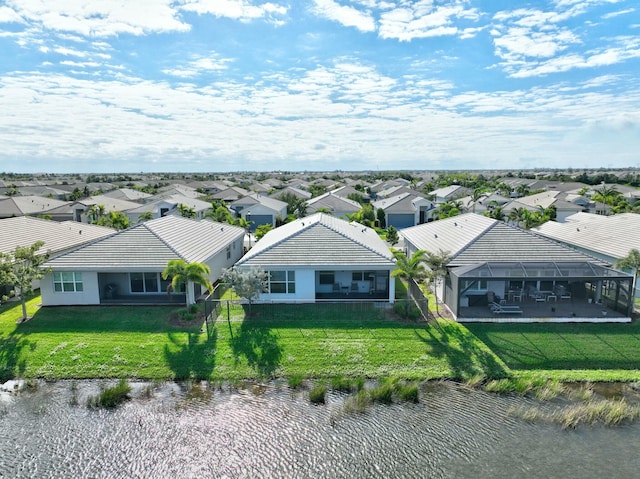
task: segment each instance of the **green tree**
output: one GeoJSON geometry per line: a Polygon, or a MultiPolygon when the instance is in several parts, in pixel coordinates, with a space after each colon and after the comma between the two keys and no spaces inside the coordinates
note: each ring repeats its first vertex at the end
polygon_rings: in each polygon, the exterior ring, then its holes
{"type": "Polygon", "coordinates": [[[169,261],[162,273],[162,277],[164,280],[171,278],[170,291],[180,291],[183,285],[185,291],[187,308],[191,304],[190,293],[190,283],[199,284],[203,286],[210,292],[213,290],[213,286],[208,277],[211,273],[209,266],[203,263],[198,262],[188,263],[182,259],[175,259],[169,261]]]}
{"type": "Polygon", "coordinates": [[[146,211],[140,215],[138,219],[138,223],[142,223],[146,221],[151,220],[153,217],[153,215],[151,211],[146,211]]]}
{"type": "Polygon", "coordinates": [[[242,270],[234,268],[224,269],[221,276],[221,281],[231,286],[238,296],[247,299],[249,306],[249,313],[251,313],[252,304],[259,296],[259,295],[267,290],[268,272],[254,267],[247,270],[242,270]]]}
{"type": "MultiPolygon", "coordinates": [[[[27,320],[26,302],[27,298],[33,291],[33,282],[42,279],[47,272],[42,268],[42,264],[48,259],[50,253],[39,254],[39,250],[45,243],[41,241],[37,241],[32,245],[28,247],[16,247],[12,253],[0,253],[0,284],[14,288],[10,293],[16,295],[20,299],[22,308],[22,321],[27,320]]],[[[3,296],[3,300],[8,299],[3,296]]]]}
{"type": "Polygon", "coordinates": [[[631,270],[635,275],[635,279],[640,278],[640,251],[633,247],[625,257],[618,259],[615,263],[615,267],[621,269],[627,270],[631,270]]]}
{"type": "Polygon", "coordinates": [[[273,229],[272,225],[270,224],[262,224],[258,226],[257,227],[254,234],[256,241],[258,241],[266,234],[273,229]]]}
{"type": "MultiPolygon", "coordinates": [[[[391,274],[392,277],[398,277],[408,282],[421,282],[426,276],[426,271],[424,262],[426,255],[426,251],[422,250],[418,250],[409,258],[404,252],[395,250],[393,254],[396,260],[396,268],[391,274]]],[[[411,287],[409,287],[407,301],[405,307],[405,316],[408,317],[410,310],[410,302],[414,299],[411,293],[411,287]]]]}
{"type": "Polygon", "coordinates": [[[122,230],[127,229],[130,225],[130,221],[128,217],[121,211],[110,211],[107,215],[101,216],[98,220],[93,222],[94,224],[108,227],[113,228],[118,230],[122,230]]]}
{"type": "Polygon", "coordinates": [[[376,216],[378,223],[378,227],[382,228],[386,228],[386,214],[384,210],[385,209],[379,208],[376,211],[376,216]]]}
{"type": "Polygon", "coordinates": [[[89,218],[91,223],[95,223],[106,214],[106,209],[104,204],[95,204],[90,206],[87,212],[89,218]]]}
{"type": "Polygon", "coordinates": [[[445,279],[447,272],[447,265],[451,259],[450,252],[439,250],[437,253],[427,252],[425,260],[428,268],[427,279],[428,279],[433,291],[437,314],[440,315],[438,303],[438,294],[437,296],[438,285],[445,279]]]}
{"type": "Polygon", "coordinates": [[[399,241],[399,236],[397,231],[395,227],[391,226],[390,225],[387,229],[386,234],[386,241],[393,246],[395,246],[399,241]]]}
{"type": "Polygon", "coordinates": [[[196,213],[195,209],[188,206],[184,204],[180,203],[177,207],[177,209],[180,215],[185,218],[195,219],[196,217],[196,213]]]}

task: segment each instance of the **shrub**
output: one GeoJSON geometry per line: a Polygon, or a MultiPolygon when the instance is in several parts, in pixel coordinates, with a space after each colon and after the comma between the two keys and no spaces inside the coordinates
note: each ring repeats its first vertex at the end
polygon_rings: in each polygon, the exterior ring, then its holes
{"type": "Polygon", "coordinates": [[[316,384],[309,392],[309,397],[310,401],[314,404],[324,404],[326,401],[326,396],[327,388],[325,384],[316,384]]]}
{"type": "Polygon", "coordinates": [[[331,388],[334,390],[344,392],[353,392],[360,391],[364,386],[364,378],[359,378],[355,379],[345,378],[341,376],[331,378],[331,388]]]}
{"type": "Polygon", "coordinates": [[[131,388],[126,379],[121,379],[115,386],[103,389],[103,391],[97,396],[93,396],[89,398],[87,403],[89,407],[93,407],[114,408],[125,401],[129,399],[129,395],[131,388]]]}
{"type": "Polygon", "coordinates": [[[300,375],[294,375],[288,378],[288,384],[289,388],[293,389],[297,389],[302,386],[303,381],[303,377],[300,375]]]}
{"type": "Polygon", "coordinates": [[[390,404],[393,402],[394,384],[390,381],[386,381],[378,386],[369,390],[369,395],[372,401],[381,403],[386,404],[390,404]]]}

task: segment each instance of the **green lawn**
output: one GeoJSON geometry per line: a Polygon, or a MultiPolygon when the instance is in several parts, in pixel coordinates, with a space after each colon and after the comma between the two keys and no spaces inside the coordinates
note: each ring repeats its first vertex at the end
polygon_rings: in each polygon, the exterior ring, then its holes
{"type": "Polygon", "coordinates": [[[640,322],[636,320],[632,323],[614,324],[551,324],[547,323],[519,324],[468,324],[467,329],[485,344],[515,373],[522,373],[568,380],[578,379],[605,380],[640,380],[640,322]]]}
{"type": "Polygon", "coordinates": [[[150,379],[184,378],[237,379],[300,375],[306,377],[352,376],[377,378],[387,376],[410,378],[470,377],[476,375],[505,376],[504,367],[496,357],[460,325],[444,322],[440,327],[388,319],[374,306],[352,310],[343,306],[313,305],[300,309],[285,305],[274,308],[254,306],[252,317],[243,321],[244,311],[237,307],[232,322],[218,321],[210,337],[197,327],[192,330],[170,326],[168,319],[171,307],[66,307],[37,309],[38,297],[29,303],[29,309],[34,318],[18,325],[19,305],[0,313],[0,378],[19,377],[74,378],[109,377],[130,377],[150,379]]]}
{"type": "Polygon", "coordinates": [[[622,324],[476,324],[465,326],[444,319],[433,325],[399,320],[372,305],[254,305],[250,315],[240,306],[232,307],[230,321],[223,315],[208,334],[200,331],[200,326],[186,327],[173,326],[169,321],[172,307],[59,307],[38,309],[39,297],[29,301],[30,322],[18,324],[20,305],[5,305],[0,308],[0,380],[15,377],[73,378],[120,377],[149,379],[202,378],[226,380],[300,376],[305,377],[329,377],[338,376],[379,378],[390,376],[414,379],[522,376],[530,375],[567,380],[640,380],[640,323],[622,324]]]}

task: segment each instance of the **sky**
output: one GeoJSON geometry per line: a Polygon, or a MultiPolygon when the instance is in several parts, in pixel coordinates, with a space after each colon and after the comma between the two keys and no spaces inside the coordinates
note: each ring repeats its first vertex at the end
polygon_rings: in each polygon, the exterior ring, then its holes
{"type": "Polygon", "coordinates": [[[453,170],[639,167],[640,163],[640,4],[635,0],[555,0],[551,1],[467,0],[0,0],[0,172],[104,173],[149,172],[453,170]]]}

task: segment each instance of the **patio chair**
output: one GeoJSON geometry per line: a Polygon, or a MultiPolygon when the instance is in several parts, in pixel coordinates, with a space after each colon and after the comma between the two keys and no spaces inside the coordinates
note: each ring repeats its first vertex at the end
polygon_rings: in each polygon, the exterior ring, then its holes
{"type": "Polygon", "coordinates": [[[352,282],[351,285],[351,292],[358,292],[359,290],[359,284],[356,282],[352,282]]]}
{"type": "Polygon", "coordinates": [[[333,285],[332,291],[335,292],[341,292],[341,287],[340,283],[336,282],[333,285]]]}

